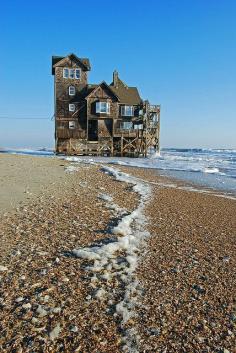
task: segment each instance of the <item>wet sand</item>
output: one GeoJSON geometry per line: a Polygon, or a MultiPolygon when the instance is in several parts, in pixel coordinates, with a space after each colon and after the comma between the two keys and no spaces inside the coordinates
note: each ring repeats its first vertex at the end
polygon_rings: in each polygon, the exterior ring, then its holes
{"type": "MultiPolygon", "coordinates": [[[[143,257],[138,270],[138,276],[144,288],[143,305],[139,310],[138,324],[142,342],[142,352],[236,352],[236,303],[235,299],[236,277],[236,201],[201,193],[160,187],[152,185],[153,196],[146,208],[146,212],[149,218],[149,229],[151,236],[147,244],[145,256],[143,257]]],[[[139,177],[154,181],[153,171],[137,170],[129,170],[129,172],[139,177]]]]}
{"type": "MultiPolygon", "coordinates": [[[[52,158],[4,155],[0,165],[8,165],[0,175],[7,183],[1,182],[0,189],[5,201],[1,201],[1,221],[0,236],[1,242],[0,265],[0,352],[80,352],[87,353],[124,351],[123,339],[126,328],[121,326],[121,319],[107,299],[99,301],[94,294],[98,287],[93,287],[90,274],[86,270],[87,262],[72,256],[71,250],[105,242],[111,237],[111,228],[117,223],[117,219],[98,196],[102,193],[110,194],[118,205],[130,212],[137,208],[139,197],[126,183],[116,181],[112,176],[103,172],[99,166],[80,164],[73,173],[65,173],[68,162],[52,158]],[[26,187],[35,197],[27,198],[26,187]],[[13,194],[18,196],[10,203],[13,194]]],[[[155,185],[169,180],[159,177],[153,171],[119,166],[119,169],[146,181],[151,186],[151,196],[144,212],[149,222],[146,226],[150,236],[141,252],[136,273],[140,285],[139,300],[136,310],[137,316],[128,321],[127,327],[136,331],[137,341],[132,344],[133,352],[235,352],[236,342],[235,336],[236,320],[235,295],[236,285],[235,273],[236,201],[205,194],[155,185]]],[[[122,299],[123,288],[115,277],[110,288],[122,299]]]]}

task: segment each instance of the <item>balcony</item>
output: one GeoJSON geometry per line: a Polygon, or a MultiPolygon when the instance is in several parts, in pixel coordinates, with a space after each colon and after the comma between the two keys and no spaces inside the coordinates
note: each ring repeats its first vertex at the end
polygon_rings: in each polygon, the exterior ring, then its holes
{"type": "Polygon", "coordinates": [[[115,129],[114,130],[114,137],[122,137],[120,136],[127,137],[135,137],[139,134],[140,133],[138,132],[142,130],[130,129],[125,129],[117,128],[115,129]]]}
{"type": "Polygon", "coordinates": [[[159,113],[160,111],[160,105],[149,105],[149,112],[152,113],[159,113]]]}

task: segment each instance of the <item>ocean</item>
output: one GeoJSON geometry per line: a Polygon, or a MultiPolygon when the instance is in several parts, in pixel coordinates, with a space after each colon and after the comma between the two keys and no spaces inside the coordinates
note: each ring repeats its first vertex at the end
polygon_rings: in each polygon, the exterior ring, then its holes
{"type": "MultiPolygon", "coordinates": [[[[236,194],[236,150],[232,149],[212,149],[190,148],[165,148],[161,150],[160,155],[150,154],[148,158],[102,157],[77,157],[80,159],[104,163],[137,167],[156,169],[160,175],[172,177],[190,182],[205,187],[226,191],[230,193],[236,194]]],[[[48,149],[44,148],[39,150],[27,149],[5,149],[0,152],[4,153],[23,154],[42,156],[53,156],[53,152],[48,149]]]]}
{"type": "Polygon", "coordinates": [[[118,164],[125,165],[148,168],[157,169],[159,174],[166,176],[173,177],[177,179],[188,181],[192,183],[210,188],[231,192],[236,194],[236,150],[230,149],[200,149],[192,148],[188,149],[172,148],[166,148],[161,150],[160,155],[150,155],[148,159],[142,158],[137,159],[123,158],[113,162],[118,164]]]}

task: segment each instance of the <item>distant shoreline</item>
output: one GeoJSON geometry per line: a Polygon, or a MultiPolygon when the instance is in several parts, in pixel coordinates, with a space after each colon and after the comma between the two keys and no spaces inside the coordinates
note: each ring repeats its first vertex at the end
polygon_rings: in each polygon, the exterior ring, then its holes
{"type": "MultiPolygon", "coordinates": [[[[39,192],[45,188],[50,188],[50,185],[54,184],[65,177],[63,166],[67,164],[66,156],[57,156],[47,151],[45,156],[40,150],[38,155],[30,151],[22,154],[22,152],[16,153],[4,152],[0,151],[0,186],[2,189],[0,204],[0,213],[12,208],[12,206],[17,206],[19,202],[29,200],[37,196],[39,192]],[[52,176],[48,172],[49,168],[52,172],[52,176]],[[41,157],[39,162],[38,157],[41,157]]],[[[154,173],[159,177],[163,176],[163,180],[168,180],[169,183],[174,183],[190,189],[197,189],[194,191],[205,192],[211,194],[220,194],[234,198],[236,197],[236,190],[227,190],[215,188],[197,181],[196,177],[200,173],[194,173],[195,179],[192,176],[188,178],[189,173],[170,171],[165,171],[155,168],[143,168],[142,164],[138,169],[154,173]]],[[[110,162],[107,157],[79,156],[73,159],[88,160],[92,158],[95,162],[102,163],[110,162]]],[[[137,167],[131,164],[123,167],[131,168],[135,170],[137,167]]],[[[138,159],[129,158],[130,164],[138,159]]],[[[117,158],[118,161],[123,162],[122,158],[117,158]]],[[[110,160],[116,161],[115,157],[110,160]]],[[[122,166],[119,163],[118,167],[122,166]]]]}

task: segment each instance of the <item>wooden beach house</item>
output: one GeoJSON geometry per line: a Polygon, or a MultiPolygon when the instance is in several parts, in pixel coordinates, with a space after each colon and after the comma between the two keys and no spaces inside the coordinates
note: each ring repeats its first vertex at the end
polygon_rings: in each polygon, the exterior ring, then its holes
{"type": "Polygon", "coordinates": [[[146,100],[141,99],[137,88],[128,86],[120,79],[117,70],[113,74],[113,80],[109,85],[104,81],[98,84],[88,84],[88,74],[91,69],[89,59],[85,58],[79,58],[75,54],[71,54],[65,57],[52,56],[52,74],[54,75],[55,135],[55,142],[56,152],[71,155],[95,155],[118,156],[146,156],[149,150],[159,151],[160,147],[159,137],[160,133],[160,105],[152,105],[146,100]]]}

